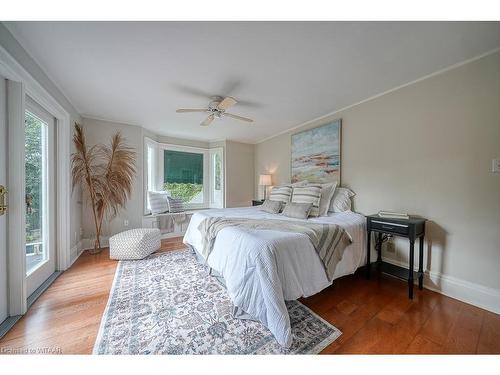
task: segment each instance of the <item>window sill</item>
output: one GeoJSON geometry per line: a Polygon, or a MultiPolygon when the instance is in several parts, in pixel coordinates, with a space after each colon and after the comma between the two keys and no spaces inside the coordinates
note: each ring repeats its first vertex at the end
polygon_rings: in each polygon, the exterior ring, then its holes
{"type": "Polygon", "coordinates": [[[210,209],[208,208],[194,208],[190,209],[186,209],[183,211],[175,213],[167,212],[158,214],[154,214],[154,215],[150,213],[148,214],[143,214],[143,217],[147,218],[151,218],[161,216],[165,216],[173,214],[183,214],[181,213],[191,214],[210,209]]]}

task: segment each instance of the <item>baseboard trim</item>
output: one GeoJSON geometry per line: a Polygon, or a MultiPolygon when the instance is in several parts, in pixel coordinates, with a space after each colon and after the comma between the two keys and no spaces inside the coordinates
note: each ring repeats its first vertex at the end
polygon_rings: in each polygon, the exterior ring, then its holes
{"type": "MultiPolygon", "coordinates": [[[[500,290],[488,287],[436,272],[430,271],[425,271],[424,278],[424,288],[428,289],[447,296],[475,306],[476,306],[500,315],[500,290]]],[[[384,259],[384,262],[407,268],[408,264],[392,259],[384,259]]]]}
{"type": "MultiPolygon", "coordinates": [[[[93,249],[94,247],[94,239],[92,238],[85,238],[81,240],[82,246],[82,252],[85,250],[93,249]]],[[[101,236],[100,242],[102,247],[109,247],[109,236],[101,236]]]]}
{"type": "Polygon", "coordinates": [[[29,309],[37,299],[41,296],[43,292],[47,290],[52,283],[61,275],[63,271],[56,271],[49,276],[49,278],[42,283],[27,299],[27,308],[29,309]]]}
{"type": "Polygon", "coordinates": [[[0,340],[15,324],[15,323],[21,319],[22,315],[15,315],[17,316],[12,316],[5,319],[0,325],[0,340]]]}
{"type": "Polygon", "coordinates": [[[76,245],[71,248],[70,253],[70,264],[68,268],[72,265],[74,264],[74,263],[79,257],[83,252],[83,243],[81,239],[76,245]]]}

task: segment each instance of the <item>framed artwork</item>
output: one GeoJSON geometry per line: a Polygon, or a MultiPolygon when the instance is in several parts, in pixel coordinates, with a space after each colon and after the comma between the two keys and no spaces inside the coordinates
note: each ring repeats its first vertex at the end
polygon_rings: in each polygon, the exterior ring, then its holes
{"type": "Polygon", "coordinates": [[[291,183],[306,180],[313,183],[323,183],[337,181],[340,185],[341,149],[341,118],[330,123],[292,135],[291,140],[291,183]]]}

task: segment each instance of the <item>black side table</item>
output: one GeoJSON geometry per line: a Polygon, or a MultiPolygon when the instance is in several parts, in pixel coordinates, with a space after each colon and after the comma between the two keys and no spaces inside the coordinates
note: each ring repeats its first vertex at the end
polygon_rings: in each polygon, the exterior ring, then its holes
{"type": "Polygon", "coordinates": [[[413,299],[413,290],[414,280],[413,276],[414,262],[414,244],[416,239],[419,238],[419,266],[418,273],[419,289],[423,289],[423,249],[425,230],[425,223],[426,219],[418,217],[412,216],[408,219],[402,219],[382,218],[376,214],[367,216],[367,259],[366,276],[369,280],[371,271],[370,257],[371,247],[371,233],[374,232],[378,233],[376,248],[378,252],[378,257],[377,261],[379,269],[381,269],[382,263],[381,253],[382,241],[382,234],[388,234],[408,238],[410,243],[409,252],[408,284],[409,286],[408,294],[410,299],[413,299]]]}
{"type": "Polygon", "coordinates": [[[264,200],[252,200],[252,206],[256,206],[261,205],[263,204],[264,200]]]}

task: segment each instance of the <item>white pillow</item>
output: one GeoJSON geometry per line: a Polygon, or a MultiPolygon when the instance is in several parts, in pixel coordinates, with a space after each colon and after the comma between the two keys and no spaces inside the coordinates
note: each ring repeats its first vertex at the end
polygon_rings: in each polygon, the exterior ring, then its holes
{"type": "Polygon", "coordinates": [[[332,211],[337,213],[341,212],[350,211],[351,209],[351,197],[355,196],[355,193],[348,189],[347,188],[337,187],[332,198],[329,211],[332,211]]]}
{"type": "Polygon", "coordinates": [[[321,197],[319,205],[319,216],[327,216],[329,208],[330,208],[331,202],[334,195],[337,184],[336,180],[335,182],[320,184],[321,188],[321,197]]]}
{"type": "Polygon", "coordinates": [[[148,198],[151,211],[152,215],[157,214],[163,213],[169,211],[168,197],[168,193],[164,191],[156,192],[152,191],[148,191],[148,198]]]}

